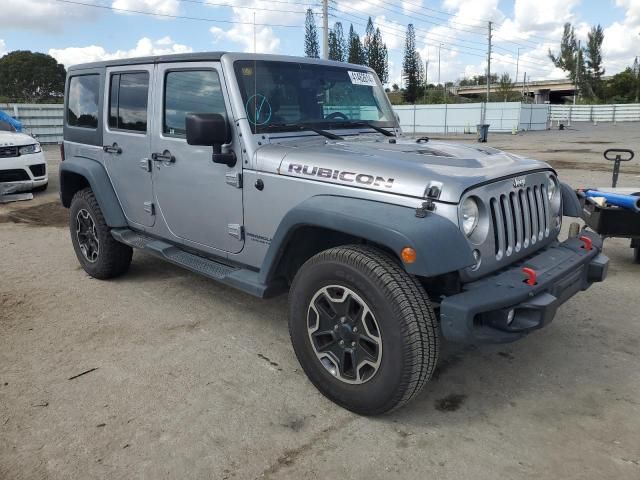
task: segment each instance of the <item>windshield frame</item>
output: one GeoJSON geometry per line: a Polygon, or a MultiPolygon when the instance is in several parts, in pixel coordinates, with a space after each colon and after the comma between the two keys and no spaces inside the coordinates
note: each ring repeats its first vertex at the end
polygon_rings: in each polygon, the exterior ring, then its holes
{"type": "Polygon", "coordinates": [[[326,130],[372,129],[367,123],[386,129],[399,130],[399,125],[394,111],[382,84],[374,71],[367,66],[351,64],[340,62],[292,57],[261,55],[252,56],[244,55],[240,58],[234,58],[230,62],[235,81],[235,86],[243,111],[236,117],[246,119],[251,131],[255,135],[286,132],[303,132],[307,126],[311,132],[314,128],[326,130]],[[302,69],[307,65],[311,68],[330,69],[366,73],[371,74],[376,84],[370,86],[377,91],[372,93],[374,105],[382,115],[389,116],[390,120],[348,119],[337,118],[327,119],[307,119],[299,121],[278,121],[263,125],[257,125],[250,120],[250,114],[246,109],[244,104],[250,97],[250,91],[245,93],[240,81],[240,69],[249,62],[287,63],[297,65],[302,69]]]}

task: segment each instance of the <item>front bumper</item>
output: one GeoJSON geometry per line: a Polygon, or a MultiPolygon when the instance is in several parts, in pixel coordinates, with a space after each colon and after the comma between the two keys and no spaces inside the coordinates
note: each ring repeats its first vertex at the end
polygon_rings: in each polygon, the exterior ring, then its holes
{"type": "Polygon", "coordinates": [[[0,194],[6,194],[29,190],[47,184],[48,180],[48,167],[43,151],[38,153],[21,155],[16,157],[6,157],[0,158],[0,194]]]}
{"type": "Polygon", "coordinates": [[[602,252],[602,239],[596,234],[584,231],[580,233],[592,240],[592,250],[587,250],[583,241],[578,238],[571,238],[561,243],[557,243],[530,257],[494,275],[464,285],[461,293],[444,298],[440,306],[440,317],[443,336],[452,341],[468,343],[503,343],[516,340],[533,330],[541,328],[551,322],[559,306],[579,291],[586,290],[592,283],[602,281],[606,277],[609,260],[602,252]],[[537,274],[537,284],[531,285],[526,284],[527,276],[521,270],[526,267],[533,269],[537,274]]]}

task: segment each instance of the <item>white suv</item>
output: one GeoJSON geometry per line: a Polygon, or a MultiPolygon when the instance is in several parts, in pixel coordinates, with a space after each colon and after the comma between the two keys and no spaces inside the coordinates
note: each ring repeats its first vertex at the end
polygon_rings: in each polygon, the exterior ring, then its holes
{"type": "Polygon", "coordinates": [[[31,136],[17,132],[13,126],[6,122],[0,120],[0,194],[31,190],[38,191],[46,190],[48,183],[48,174],[46,160],[39,143],[31,136]]]}

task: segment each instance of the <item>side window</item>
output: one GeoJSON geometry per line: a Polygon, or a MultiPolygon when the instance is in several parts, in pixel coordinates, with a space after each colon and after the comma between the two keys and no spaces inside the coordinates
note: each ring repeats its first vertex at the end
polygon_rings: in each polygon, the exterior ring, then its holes
{"type": "Polygon", "coordinates": [[[166,73],[165,82],[163,119],[163,131],[165,135],[182,137],[186,136],[185,121],[186,113],[218,113],[225,115],[226,111],[218,73],[212,70],[187,70],[183,71],[171,71],[166,73]]]}
{"type": "Polygon", "coordinates": [[[98,121],[99,80],[99,75],[95,74],[70,77],[70,81],[67,105],[67,124],[71,126],[84,128],[97,129],[98,121]]]}
{"type": "Polygon", "coordinates": [[[120,73],[111,75],[108,122],[110,128],[140,132],[147,132],[147,108],[148,98],[149,76],[148,72],[137,72],[135,73],[120,73]]]}

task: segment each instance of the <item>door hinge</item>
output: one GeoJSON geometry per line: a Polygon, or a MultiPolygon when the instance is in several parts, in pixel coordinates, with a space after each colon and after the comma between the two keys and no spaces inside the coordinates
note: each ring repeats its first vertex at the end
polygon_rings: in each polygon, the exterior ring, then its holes
{"type": "Polygon", "coordinates": [[[153,216],[154,214],[155,216],[155,210],[154,203],[152,202],[144,202],[144,211],[148,213],[153,216]]]}
{"type": "Polygon", "coordinates": [[[151,172],[152,170],[151,163],[151,159],[147,158],[144,158],[140,160],[139,163],[140,168],[147,172],[151,172]]]}
{"type": "Polygon", "coordinates": [[[237,188],[242,188],[242,174],[238,172],[234,172],[232,173],[226,173],[225,175],[225,179],[226,183],[237,188]]]}
{"type": "Polygon", "coordinates": [[[242,225],[236,224],[228,224],[228,234],[239,240],[243,240],[244,234],[244,228],[242,225]]]}

